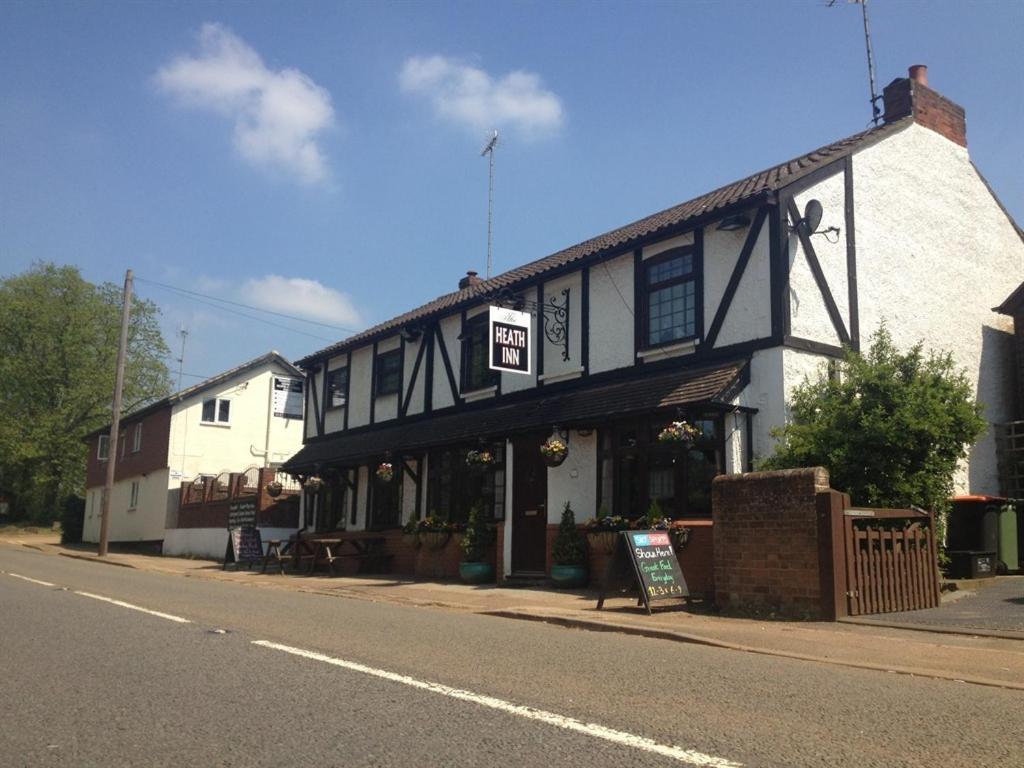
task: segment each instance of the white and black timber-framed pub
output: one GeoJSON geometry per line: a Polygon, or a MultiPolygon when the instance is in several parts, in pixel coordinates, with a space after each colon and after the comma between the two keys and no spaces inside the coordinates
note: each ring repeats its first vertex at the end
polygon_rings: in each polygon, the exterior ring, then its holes
{"type": "MultiPolygon", "coordinates": [[[[495,556],[499,578],[549,570],[551,541],[565,502],[570,502],[579,522],[603,512],[636,518],[656,499],[664,513],[691,526],[694,536],[680,558],[692,589],[710,579],[711,533],[710,485],[715,474],[750,471],[756,457],[771,453],[771,429],[785,422],[787,393],[886,322],[899,345],[935,338],[971,371],[992,423],[1004,420],[995,385],[1012,361],[982,348],[988,329],[1002,333],[994,306],[1022,280],[1022,235],[967,156],[964,110],[928,87],[924,67],[886,86],[884,123],[706,194],[484,281],[470,271],[457,290],[299,360],[307,378],[304,446],[283,468],[301,478],[319,476],[324,484],[305,498],[305,521],[312,530],[392,530],[397,547],[401,524],[430,514],[463,523],[472,504],[482,502],[498,528],[495,556]],[[488,369],[488,307],[497,304],[532,312],[533,362],[529,376],[488,369]],[[686,451],[668,449],[654,438],[665,425],[681,418],[700,428],[700,436],[686,451]],[[569,453],[559,466],[546,466],[538,448],[553,434],[567,443],[569,453]],[[466,454],[485,446],[498,460],[483,473],[467,467],[466,454]],[[383,461],[393,464],[394,478],[385,483],[376,472],[383,461]],[[912,322],[902,322],[907,305],[915,307],[912,322]],[[964,280],[978,288],[965,300],[964,280]]],[[[978,493],[997,483],[994,450],[987,435],[974,448],[961,485],[978,493]]],[[[412,554],[396,558],[397,570],[414,570],[412,554]]]]}

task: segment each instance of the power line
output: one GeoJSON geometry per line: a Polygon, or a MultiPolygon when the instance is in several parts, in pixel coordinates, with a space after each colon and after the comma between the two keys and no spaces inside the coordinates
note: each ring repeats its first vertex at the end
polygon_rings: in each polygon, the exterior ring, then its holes
{"type": "MultiPolygon", "coordinates": [[[[137,278],[141,281],[171,290],[180,292],[188,295],[191,300],[201,303],[222,311],[238,315],[254,321],[259,322],[322,341],[330,343],[335,343],[337,339],[328,338],[309,333],[298,329],[230,308],[213,302],[218,301],[248,307],[236,302],[232,302],[214,297],[207,297],[203,294],[200,294],[171,286],[137,278]],[[214,301],[207,301],[206,298],[212,299],[214,301]]],[[[256,308],[252,308],[257,310],[277,315],[282,314],[256,308]]],[[[313,321],[308,321],[284,315],[282,316],[286,317],[304,322],[315,322],[313,321]]],[[[326,325],[321,323],[316,323],[319,325],[326,325]]]]}
{"type": "Polygon", "coordinates": [[[220,297],[201,293],[163,283],[142,278],[136,277],[137,281],[191,296],[208,299],[226,304],[256,311],[288,319],[351,333],[359,332],[354,329],[312,320],[238,302],[220,297]]]}

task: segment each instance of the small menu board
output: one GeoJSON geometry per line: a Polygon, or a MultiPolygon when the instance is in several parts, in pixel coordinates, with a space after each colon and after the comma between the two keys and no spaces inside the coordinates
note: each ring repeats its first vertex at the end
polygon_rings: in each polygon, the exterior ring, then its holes
{"type": "Polygon", "coordinates": [[[257,506],[255,500],[230,502],[228,513],[228,522],[227,526],[229,530],[241,527],[256,527],[256,520],[257,506]]]}
{"type": "Polygon", "coordinates": [[[260,531],[256,528],[257,508],[255,500],[245,500],[230,503],[228,511],[228,528],[229,538],[226,548],[224,560],[225,570],[228,563],[233,562],[237,565],[247,561],[249,565],[262,559],[263,555],[260,531]]]}
{"type": "Polygon", "coordinates": [[[689,597],[689,592],[681,570],[668,532],[657,530],[621,531],[612,556],[608,563],[596,608],[601,609],[608,593],[625,591],[638,588],[640,593],[638,605],[643,605],[650,615],[652,602],[669,599],[689,597]]]}

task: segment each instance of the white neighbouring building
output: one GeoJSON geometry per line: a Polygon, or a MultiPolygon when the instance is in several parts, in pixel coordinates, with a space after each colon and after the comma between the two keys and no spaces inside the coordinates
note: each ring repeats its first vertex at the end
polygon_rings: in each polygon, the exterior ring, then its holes
{"type": "MultiPolygon", "coordinates": [[[[121,421],[110,511],[109,540],[113,542],[161,542],[165,554],[223,555],[226,530],[180,529],[176,523],[181,483],[203,477],[214,478],[251,467],[279,466],[302,446],[302,373],[276,352],[271,352],[126,415],[121,421]]],[[[108,457],[109,426],[86,437],[89,451],[83,541],[98,542],[102,496],[108,457]]],[[[272,531],[284,535],[291,531],[272,531]]]]}
{"type": "Polygon", "coordinates": [[[299,476],[320,475],[326,483],[306,504],[315,508],[316,528],[387,529],[428,513],[464,521],[470,503],[481,499],[499,527],[499,575],[536,574],[549,570],[552,533],[567,500],[581,521],[603,508],[614,514],[638,517],[654,499],[669,516],[693,522],[695,532],[710,524],[710,480],[715,474],[745,471],[773,449],[772,429],[785,422],[792,389],[842,355],[844,345],[857,350],[885,321],[897,345],[949,350],[973,382],[991,429],[974,445],[957,483],[959,492],[999,493],[993,425],[1013,418],[1011,321],[992,310],[1024,279],[1024,239],[968,155],[964,110],[929,87],[923,66],[886,86],[884,123],[663,211],[486,280],[469,273],[456,291],[299,360],[307,376],[305,446],[284,467],[299,476]],[[496,303],[534,313],[531,375],[488,371],[487,307],[496,303]],[[656,434],[680,416],[701,427],[701,437],[683,454],[658,443],[656,434]],[[568,458],[559,466],[544,466],[537,447],[552,434],[568,442],[568,458]],[[498,461],[484,473],[466,466],[467,451],[486,446],[498,461]],[[385,460],[396,467],[394,482],[381,482],[374,471],[385,460]],[[819,205],[822,216],[811,232],[804,216],[819,205]]]}

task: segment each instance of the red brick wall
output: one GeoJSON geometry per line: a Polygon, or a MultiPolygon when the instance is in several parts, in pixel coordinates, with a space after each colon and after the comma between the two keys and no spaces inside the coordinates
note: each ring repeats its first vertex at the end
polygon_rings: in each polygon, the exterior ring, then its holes
{"type": "Polygon", "coordinates": [[[883,90],[884,118],[887,123],[913,113],[915,122],[938,133],[961,146],[967,147],[965,110],[961,107],[930,88],[907,78],[902,78],[893,81],[883,90]]]}
{"type": "MultiPolygon", "coordinates": [[[[115,468],[115,481],[136,476],[163,468],[168,465],[168,455],[171,407],[160,409],[142,418],[142,433],[140,450],[135,453],[131,452],[134,429],[139,419],[122,420],[120,430],[124,437],[119,442],[117,450],[118,456],[115,468]],[[121,443],[124,443],[124,457],[121,456],[121,443]]],[[[86,487],[102,486],[105,482],[107,462],[97,459],[99,436],[95,435],[88,439],[86,451],[88,451],[86,487]]]]}
{"type": "Polygon", "coordinates": [[[715,477],[712,488],[714,531],[713,553],[714,565],[713,573],[716,601],[721,607],[744,608],[767,608],[786,615],[823,615],[820,575],[816,493],[829,489],[828,473],[822,467],[715,477]]]}

